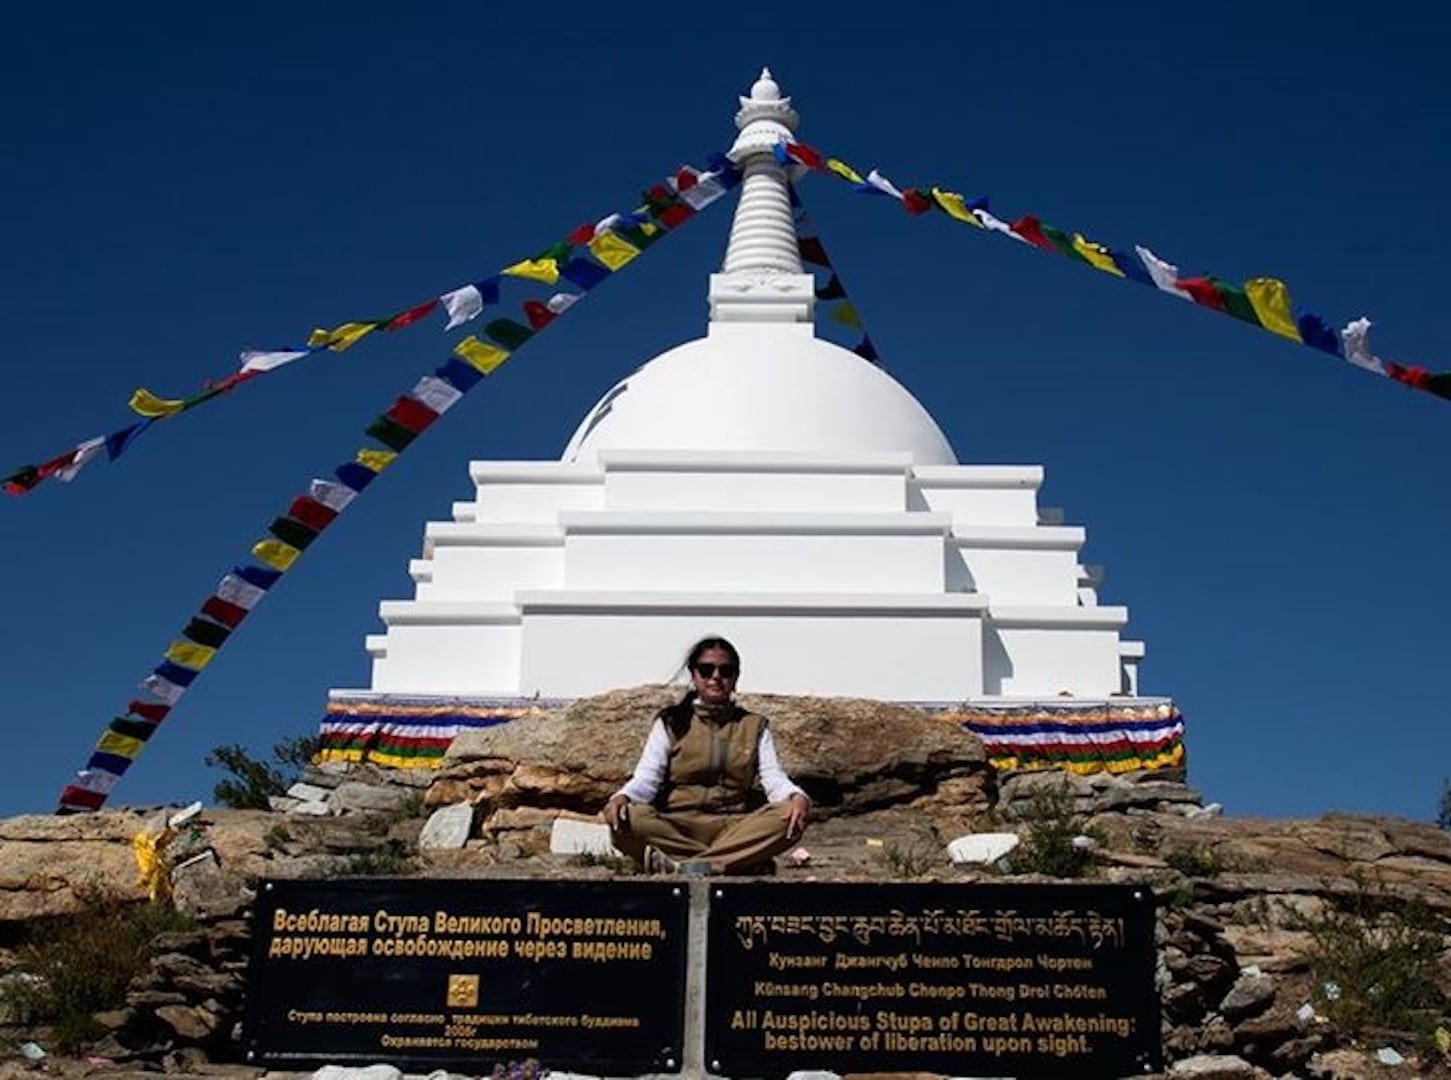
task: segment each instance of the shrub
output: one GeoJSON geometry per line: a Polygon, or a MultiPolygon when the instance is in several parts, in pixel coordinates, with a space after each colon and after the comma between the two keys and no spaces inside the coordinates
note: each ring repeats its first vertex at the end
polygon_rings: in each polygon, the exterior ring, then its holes
{"type": "Polygon", "coordinates": [[[884,842],[881,851],[881,858],[891,876],[897,879],[914,878],[922,876],[939,864],[943,858],[940,846],[931,835],[912,835],[899,840],[891,839],[884,842]]]}
{"type": "Polygon", "coordinates": [[[214,797],[220,805],[238,809],[269,809],[269,796],[283,795],[309,765],[321,746],[321,738],[314,736],[302,736],[277,742],[272,749],[273,762],[257,761],[240,743],[215,747],[204,759],[206,766],[225,769],[232,777],[218,782],[214,789],[214,797]]]}
{"type": "Polygon", "coordinates": [[[1451,832],[1451,778],[1445,778],[1443,784],[1436,822],[1441,829],[1451,832]]]}
{"type": "Polygon", "coordinates": [[[1442,959],[1448,922],[1421,902],[1390,897],[1360,882],[1358,891],[1318,916],[1297,919],[1291,926],[1309,934],[1312,944],[1307,953],[1314,971],[1321,1010],[1338,1030],[1351,1036],[1400,1032],[1423,1042],[1429,1039],[1445,1009],[1450,1005],[1442,959]]]}
{"type": "Polygon", "coordinates": [[[1082,832],[1075,823],[1073,795],[1065,782],[1056,786],[1043,786],[1034,792],[1024,820],[1027,826],[1027,833],[1019,849],[1012,854],[1011,860],[1015,870],[1062,878],[1082,877],[1091,871],[1093,857],[1091,850],[1077,846],[1074,841],[1082,832]]]}
{"type": "Polygon", "coordinates": [[[418,867],[413,856],[394,843],[375,850],[352,854],[332,868],[331,877],[396,877],[409,876],[417,872],[418,867]]]}
{"type": "Polygon", "coordinates": [[[160,933],[191,928],[192,920],[164,904],[126,902],[95,889],[83,896],[84,908],[74,914],[32,924],[17,957],[19,968],[39,977],[34,983],[11,986],[7,993],[12,1010],[28,1022],[41,1021],[50,1024],[56,1049],[68,1053],[93,1043],[103,1032],[93,1018],[94,1013],[124,1006],[127,986],[148,965],[150,941],[160,933]]]}

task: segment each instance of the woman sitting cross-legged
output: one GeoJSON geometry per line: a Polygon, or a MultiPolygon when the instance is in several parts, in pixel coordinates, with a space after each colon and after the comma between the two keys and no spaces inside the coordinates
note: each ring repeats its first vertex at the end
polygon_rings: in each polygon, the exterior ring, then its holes
{"type": "Polygon", "coordinates": [[[701,639],[689,652],[686,664],[694,686],[680,702],[658,713],[631,780],[610,798],[602,812],[616,847],[636,859],[647,871],[728,874],[768,867],[772,857],[790,847],[804,833],[811,800],[782,770],[766,718],[740,708],[732,699],[741,664],[736,649],[722,637],[701,639]]]}

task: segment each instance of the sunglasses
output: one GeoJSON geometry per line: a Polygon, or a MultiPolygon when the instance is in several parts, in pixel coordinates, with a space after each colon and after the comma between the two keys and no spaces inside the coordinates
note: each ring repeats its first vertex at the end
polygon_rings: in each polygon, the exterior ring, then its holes
{"type": "Polygon", "coordinates": [[[710,679],[718,673],[721,679],[728,680],[736,678],[739,672],[738,666],[733,663],[716,664],[707,662],[698,662],[694,667],[695,673],[703,679],[710,679]]]}

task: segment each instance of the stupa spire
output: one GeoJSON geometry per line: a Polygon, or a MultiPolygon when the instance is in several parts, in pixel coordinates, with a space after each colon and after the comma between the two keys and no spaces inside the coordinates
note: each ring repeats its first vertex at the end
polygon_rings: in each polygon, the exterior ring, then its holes
{"type": "Polygon", "coordinates": [[[728,154],[744,176],[721,273],[713,277],[711,292],[711,321],[772,321],[811,322],[812,307],[809,277],[803,275],[785,168],[777,162],[772,151],[779,144],[792,142],[800,119],[767,67],[762,69],[748,96],[739,98],[740,107],[734,119],[739,133],[728,154]]]}

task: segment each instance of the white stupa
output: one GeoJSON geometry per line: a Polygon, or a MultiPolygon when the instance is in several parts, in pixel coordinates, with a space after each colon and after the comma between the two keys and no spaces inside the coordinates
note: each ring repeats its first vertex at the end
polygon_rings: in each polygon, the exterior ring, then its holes
{"type": "Polygon", "coordinates": [[[1157,717],[1155,747],[1178,716],[1166,700],[1136,697],[1141,644],[1123,638],[1127,609],[1097,603],[1098,576],[1079,561],[1086,531],[1037,506],[1042,467],[963,465],[929,412],[882,368],[814,335],[814,277],[802,270],[785,172],[772,156],[773,145],[793,139],[799,120],[766,70],[735,115],[739,134],[729,154],[745,175],[722,270],[710,277],[707,333],[656,357],[608,390],[578,426],[558,461],[473,461],[473,498],[454,505],[452,520],[427,524],[422,557],[409,564],[416,596],[380,604],[385,631],[366,638],[373,665],[370,690],[333,690],[325,729],[340,757],[389,743],[389,735],[504,715],[534,699],[570,699],[673,677],[689,644],[710,633],[731,638],[744,657],[742,688],[754,692],[867,697],[987,716],[1079,716],[1080,725],[1157,717]]]}

